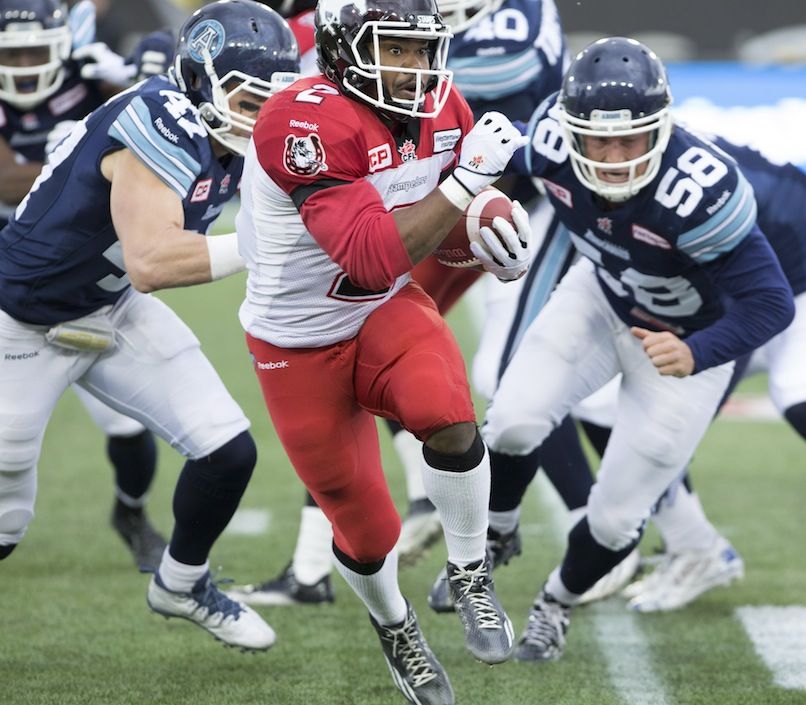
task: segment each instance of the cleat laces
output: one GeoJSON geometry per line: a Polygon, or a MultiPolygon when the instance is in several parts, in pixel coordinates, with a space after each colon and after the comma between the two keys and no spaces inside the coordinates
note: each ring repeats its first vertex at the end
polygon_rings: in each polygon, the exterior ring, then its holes
{"type": "Polygon", "coordinates": [[[417,688],[430,682],[437,677],[437,673],[431,666],[422,648],[422,644],[418,634],[417,626],[414,620],[407,617],[402,626],[398,628],[383,627],[392,643],[392,654],[394,658],[398,658],[403,662],[406,672],[410,676],[413,687],[417,688]]]}
{"type": "Polygon", "coordinates": [[[459,593],[457,599],[465,599],[473,608],[477,616],[476,625],[481,629],[501,629],[501,616],[492,601],[488,590],[489,578],[486,561],[482,561],[477,567],[473,568],[456,566],[455,572],[448,577],[449,581],[455,584],[459,593]]]}

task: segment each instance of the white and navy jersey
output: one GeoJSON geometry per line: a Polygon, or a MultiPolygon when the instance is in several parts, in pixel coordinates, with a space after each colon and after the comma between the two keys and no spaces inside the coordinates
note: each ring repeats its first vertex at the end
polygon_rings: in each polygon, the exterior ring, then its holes
{"type": "Polygon", "coordinates": [[[566,61],[566,48],[558,12],[553,0],[506,0],[497,11],[481,19],[453,38],[449,49],[448,66],[454,73],[454,82],[471,107],[477,119],[486,111],[494,110],[504,113],[511,119],[527,120],[541,102],[559,88],[566,61]]]}
{"type": "Polygon", "coordinates": [[[786,277],[796,295],[806,291],[806,174],[792,163],[774,164],[753,148],[736,145],[720,137],[714,137],[714,143],[736,160],[742,172],[753,187],[758,207],[758,225],[770,243],[777,256],[786,277]]]}
{"type": "MultiPolygon", "coordinates": [[[[756,223],[757,209],[752,187],[732,159],[705,140],[676,125],[656,178],[634,197],[616,208],[600,199],[575,177],[559,125],[552,115],[553,98],[541,106],[525,129],[532,144],[515,157],[514,170],[541,178],[560,222],[566,229],[577,251],[594,263],[603,292],[615,311],[626,323],[656,330],[668,330],[689,339],[699,370],[730,360],[746,351],[742,339],[764,343],[767,332],[763,323],[750,334],[736,326],[735,317],[724,319],[735,298],[745,298],[750,289],[781,298],[783,308],[791,307],[791,292],[769,246],[756,223]]],[[[780,323],[774,317],[788,313],[778,309],[770,312],[770,329],[780,323]]]]}
{"type": "MultiPolygon", "coordinates": [[[[104,99],[99,91],[97,82],[87,81],[80,78],[77,65],[71,61],[65,65],[66,76],[62,85],[55,94],[31,110],[22,110],[8,103],[0,101],[0,135],[21,162],[45,162],[45,147],[49,133],[58,123],[67,120],[80,120],[103,103],[104,99]]],[[[0,224],[4,224],[16,208],[16,204],[0,204],[0,224]]]]}
{"type": "Polygon", "coordinates": [[[0,308],[23,322],[48,325],[81,317],[116,301],[130,285],[124,266],[121,245],[115,232],[110,211],[110,183],[101,175],[100,164],[105,155],[126,147],[182,199],[186,229],[204,233],[237,189],[244,160],[230,157],[225,167],[215,156],[197,110],[173,82],[159,75],[117,96],[85,118],[55,150],[34,185],[0,235],[0,308]]]}

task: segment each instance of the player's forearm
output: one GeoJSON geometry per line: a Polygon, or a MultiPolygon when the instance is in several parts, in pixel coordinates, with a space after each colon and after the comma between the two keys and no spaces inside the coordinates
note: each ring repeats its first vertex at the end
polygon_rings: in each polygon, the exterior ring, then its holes
{"type": "Polygon", "coordinates": [[[440,190],[436,189],[421,201],[413,205],[392,211],[403,244],[413,264],[417,264],[431,254],[457,222],[461,213],[443,194],[440,190]]]}
{"type": "Polygon", "coordinates": [[[144,293],[149,293],[163,289],[187,286],[209,282],[214,278],[211,266],[211,252],[206,237],[197,233],[175,228],[163,232],[160,237],[152,240],[150,246],[144,243],[134,247],[124,245],[124,258],[127,272],[134,288],[144,293]]]}

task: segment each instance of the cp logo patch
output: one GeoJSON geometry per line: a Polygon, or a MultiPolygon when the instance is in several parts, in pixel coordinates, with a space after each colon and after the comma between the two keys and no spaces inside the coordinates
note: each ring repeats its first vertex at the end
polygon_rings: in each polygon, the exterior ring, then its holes
{"type": "Polygon", "coordinates": [[[284,163],[286,170],[295,175],[310,176],[327,171],[328,167],[325,161],[325,151],[319,136],[312,133],[304,137],[289,135],[285,138],[284,163]]]}

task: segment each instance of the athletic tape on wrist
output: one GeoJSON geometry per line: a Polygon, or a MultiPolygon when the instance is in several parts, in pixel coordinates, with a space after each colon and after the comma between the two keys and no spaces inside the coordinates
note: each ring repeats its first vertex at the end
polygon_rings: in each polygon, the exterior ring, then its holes
{"type": "Polygon", "coordinates": [[[211,278],[214,281],[242,271],[246,268],[245,262],[238,252],[237,233],[230,233],[224,235],[210,236],[206,238],[210,262],[211,278]]]}
{"type": "Polygon", "coordinates": [[[439,188],[443,195],[457,208],[463,212],[467,209],[474,197],[458,180],[453,174],[443,181],[439,188]]]}

